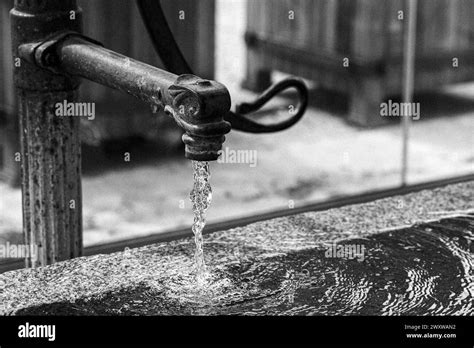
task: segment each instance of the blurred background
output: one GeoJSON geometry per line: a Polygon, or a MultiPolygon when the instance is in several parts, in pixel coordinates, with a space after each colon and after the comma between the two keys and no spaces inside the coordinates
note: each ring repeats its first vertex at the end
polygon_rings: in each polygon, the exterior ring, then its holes
{"type": "MultiPolygon", "coordinates": [[[[234,105],[254,98],[260,91],[287,75],[296,75],[305,79],[310,87],[310,107],[301,121],[287,131],[259,135],[230,132],[223,147],[232,150],[256,151],[258,163],[211,163],[213,201],[208,213],[208,222],[216,222],[295,207],[402,185],[402,138],[401,117],[380,117],[380,103],[389,100],[400,101],[402,93],[402,62],[405,1],[401,0],[163,0],[162,4],[173,32],[183,52],[196,74],[222,82],[228,87],[234,105]]],[[[97,103],[95,120],[82,119],[83,159],[83,222],[85,247],[190,227],[193,220],[189,195],[193,183],[191,163],[185,159],[180,130],[166,115],[156,114],[135,99],[90,82],[84,82],[81,88],[81,101],[97,103]]],[[[420,103],[420,119],[410,123],[407,185],[474,173],[474,1],[419,0],[417,14],[415,80],[414,101],[420,103]]],[[[0,242],[22,243],[21,197],[19,185],[19,141],[13,84],[8,13],[14,3],[10,0],[0,0],[0,242]]],[[[84,19],[84,33],[116,51],[156,66],[162,67],[150,41],[133,0],[80,0],[84,19]]],[[[288,93],[275,99],[255,116],[260,122],[275,122],[286,117],[296,98],[288,93]]]]}

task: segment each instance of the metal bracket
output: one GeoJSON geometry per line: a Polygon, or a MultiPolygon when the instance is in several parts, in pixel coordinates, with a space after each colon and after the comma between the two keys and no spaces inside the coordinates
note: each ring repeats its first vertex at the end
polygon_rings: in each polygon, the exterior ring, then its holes
{"type": "Polygon", "coordinates": [[[80,33],[73,31],[63,31],[54,34],[41,41],[23,44],[19,46],[18,50],[20,57],[28,62],[41,68],[46,69],[56,74],[63,74],[65,73],[58,68],[59,62],[57,51],[57,47],[68,38],[73,37],[77,37],[92,43],[103,47],[103,44],[80,33]]]}

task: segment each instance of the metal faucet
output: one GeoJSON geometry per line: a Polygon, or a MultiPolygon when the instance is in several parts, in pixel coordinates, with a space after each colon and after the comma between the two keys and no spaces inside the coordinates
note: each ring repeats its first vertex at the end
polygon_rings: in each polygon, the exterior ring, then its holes
{"type": "Polygon", "coordinates": [[[223,119],[224,115],[230,110],[231,103],[229,94],[225,86],[215,81],[206,80],[190,74],[177,75],[135,60],[107,49],[100,44],[76,32],[62,32],[41,42],[25,43],[18,46],[18,54],[23,59],[37,67],[48,70],[55,74],[64,74],[87,79],[125,92],[158,108],[164,109],[165,113],[174,118],[176,122],[185,132],[182,139],[186,145],[185,150],[185,158],[201,161],[209,161],[216,160],[220,149],[225,139],[224,135],[230,131],[231,124],[223,119]]]}
{"type": "Polygon", "coordinates": [[[159,69],[104,48],[102,44],[81,34],[81,11],[74,0],[15,0],[15,6],[11,13],[13,53],[15,61],[20,59],[20,64],[15,64],[14,79],[18,95],[21,136],[22,162],[23,227],[26,243],[38,245],[41,250],[37,264],[42,265],[82,255],[82,203],[81,199],[79,121],[75,117],[59,118],[54,115],[54,106],[59,102],[77,100],[77,91],[81,77],[123,91],[164,110],[184,130],[185,158],[201,161],[212,161],[218,158],[225,136],[232,129],[256,133],[273,132],[285,129],[296,123],[303,116],[307,103],[307,92],[305,84],[300,79],[290,78],[273,85],[254,101],[238,106],[236,112],[230,111],[231,99],[228,91],[223,84],[193,75],[174,40],[158,1],[142,0],[137,1],[139,8],[155,47],[165,65],[171,72],[159,69]],[[287,120],[273,125],[260,124],[243,115],[258,109],[276,94],[290,87],[295,88],[299,94],[299,105],[294,115],[287,120]]]}

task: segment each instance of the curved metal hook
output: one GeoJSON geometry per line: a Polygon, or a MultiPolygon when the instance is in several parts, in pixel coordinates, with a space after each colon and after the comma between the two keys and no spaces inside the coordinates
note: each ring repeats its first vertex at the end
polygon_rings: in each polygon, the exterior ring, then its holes
{"type": "MultiPolygon", "coordinates": [[[[293,78],[287,78],[271,86],[266,90],[252,102],[238,105],[235,112],[230,111],[223,118],[231,123],[233,129],[251,133],[263,133],[280,131],[290,127],[300,120],[306,109],[308,102],[308,91],[306,86],[301,79],[293,78]],[[279,123],[266,125],[254,121],[242,115],[250,113],[259,109],[277,94],[284,90],[290,88],[295,88],[298,94],[299,100],[297,109],[294,115],[288,119],[279,123]]],[[[160,0],[137,0],[137,5],[153,44],[156,51],[160,57],[167,70],[176,74],[193,74],[193,73],[175,40],[162,9],[160,0]]]]}
{"type": "Polygon", "coordinates": [[[283,80],[271,86],[252,102],[247,102],[236,106],[236,114],[230,113],[232,114],[229,118],[225,118],[231,123],[234,128],[247,132],[254,133],[277,132],[289,128],[300,120],[306,109],[308,102],[308,90],[302,79],[290,77],[283,80]],[[275,124],[266,125],[258,123],[242,115],[248,114],[259,109],[277,94],[289,88],[293,88],[297,91],[299,99],[297,108],[292,112],[293,116],[286,120],[275,124]],[[232,120],[233,116],[237,117],[232,120]],[[235,126],[233,122],[237,123],[235,126]]]}

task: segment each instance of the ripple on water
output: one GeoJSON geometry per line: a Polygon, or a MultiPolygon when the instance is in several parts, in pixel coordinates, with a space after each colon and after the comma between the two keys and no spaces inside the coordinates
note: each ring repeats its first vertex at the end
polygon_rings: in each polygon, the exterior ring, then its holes
{"type": "Polygon", "coordinates": [[[85,299],[79,299],[73,304],[64,302],[27,309],[18,314],[51,314],[62,312],[73,314],[115,314],[142,315],[167,314],[176,315],[196,314],[219,315],[224,314],[247,315],[473,315],[474,291],[473,269],[474,261],[473,229],[474,219],[471,215],[437,221],[377,234],[365,238],[340,241],[338,245],[363,245],[365,249],[363,260],[325,257],[326,250],[323,246],[294,250],[284,248],[270,252],[244,243],[226,243],[208,236],[205,255],[208,267],[202,286],[195,286],[192,263],[193,244],[189,243],[170,243],[155,259],[156,267],[145,272],[136,265],[131,264],[139,275],[136,285],[85,299]]]}

